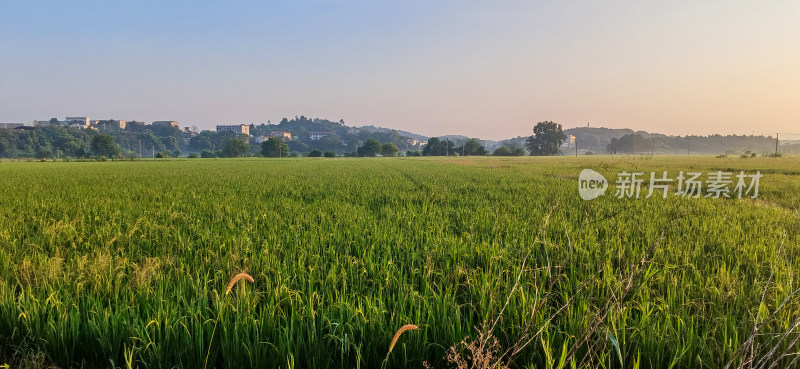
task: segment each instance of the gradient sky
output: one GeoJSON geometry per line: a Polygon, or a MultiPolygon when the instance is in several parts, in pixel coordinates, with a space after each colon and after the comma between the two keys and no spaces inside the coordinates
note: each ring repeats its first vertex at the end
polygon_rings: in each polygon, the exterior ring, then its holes
{"type": "Polygon", "coordinates": [[[299,115],[345,121],[348,125],[375,125],[407,130],[426,135],[460,134],[494,140],[529,134],[536,121],[553,120],[567,128],[586,125],[633,129],[673,134],[800,132],[800,1],[567,1],[449,0],[123,1],[70,1],[0,0],[0,122],[27,122],[65,116],[88,116],[93,119],[178,120],[183,125],[211,129],[217,124],[274,122],[299,115]]]}

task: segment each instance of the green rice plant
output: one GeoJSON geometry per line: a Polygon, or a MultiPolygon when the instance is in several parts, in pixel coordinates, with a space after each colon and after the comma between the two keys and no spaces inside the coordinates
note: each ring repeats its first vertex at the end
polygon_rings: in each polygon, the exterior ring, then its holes
{"type": "Polygon", "coordinates": [[[14,367],[107,367],[111,363],[137,368],[346,367],[420,367],[424,363],[445,368],[448,349],[498,317],[491,333],[501,348],[515,347],[521,336],[538,334],[532,344],[519,345],[512,365],[523,367],[576,367],[590,351],[585,367],[702,368],[740,367],[744,361],[786,367],[792,361],[771,353],[797,349],[795,320],[800,314],[800,302],[794,293],[800,285],[800,160],[791,157],[732,160],[698,157],[593,157],[413,158],[267,159],[261,158],[178,161],[0,162],[3,191],[0,195],[0,361],[14,367]],[[588,202],[577,196],[577,175],[583,168],[592,168],[612,180],[619,171],[761,171],[763,175],[758,199],[665,198],[619,199],[610,193],[588,202]],[[408,321],[418,326],[411,340],[403,336],[387,360],[387,344],[408,321]],[[258,283],[237,286],[226,293],[231,271],[245,271],[258,283]],[[632,269],[646,260],[623,299],[632,269]]]}

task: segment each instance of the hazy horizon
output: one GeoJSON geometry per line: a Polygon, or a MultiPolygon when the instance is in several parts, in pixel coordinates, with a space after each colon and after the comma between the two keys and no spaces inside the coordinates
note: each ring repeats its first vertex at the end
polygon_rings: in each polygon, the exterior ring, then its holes
{"type": "Polygon", "coordinates": [[[0,114],[0,122],[26,122],[71,116],[88,116],[93,119],[176,120],[185,126],[213,129],[216,124],[263,123],[301,115],[345,122],[349,125],[374,125],[432,136],[459,135],[495,140],[528,135],[536,121],[552,120],[568,128],[583,126],[621,128],[676,135],[739,134],[773,135],[777,132],[800,132],[800,104],[796,103],[800,86],[799,3],[785,0],[761,4],[742,1],[643,3],[520,1],[401,1],[321,0],[317,1],[219,3],[202,1],[70,2],[42,1],[0,3],[0,114]]]}

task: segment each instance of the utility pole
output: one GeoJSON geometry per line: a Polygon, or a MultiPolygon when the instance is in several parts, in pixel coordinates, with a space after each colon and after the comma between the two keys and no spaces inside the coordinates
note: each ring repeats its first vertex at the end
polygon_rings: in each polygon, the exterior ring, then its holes
{"type": "Polygon", "coordinates": [[[655,139],[653,136],[652,140],[651,153],[651,159],[654,155],[654,151],[655,139]]]}
{"type": "Polygon", "coordinates": [[[154,144],[152,147],[152,158],[155,158],[154,144]]]}
{"type": "Polygon", "coordinates": [[[688,136],[687,139],[687,156],[690,155],[690,140],[688,136]]]}
{"type": "Polygon", "coordinates": [[[779,133],[776,133],[776,140],[775,153],[775,157],[779,156],[778,155],[778,151],[779,137],[779,133]]]}
{"type": "Polygon", "coordinates": [[[141,140],[142,139],[137,140],[139,141],[139,159],[141,160],[142,145],[141,140]]]}
{"type": "MultiPolygon", "coordinates": [[[[578,156],[578,152],[577,137],[576,137],[574,141],[575,147],[575,154],[576,158],[578,156]]],[[[587,124],[588,126],[588,123],[587,124]]]]}

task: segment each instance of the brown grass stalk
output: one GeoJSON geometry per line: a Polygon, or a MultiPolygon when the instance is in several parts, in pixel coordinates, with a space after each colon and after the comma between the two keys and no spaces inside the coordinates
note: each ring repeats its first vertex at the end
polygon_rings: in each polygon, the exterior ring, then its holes
{"type": "Polygon", "coordinates": [[[403,333],[410,330],[415,330],[419,327],[413,324],[406,324],[401,327],[394,335],[389,347],[389,353],[391,353],[399,338],[403,333]]]}
{"type": "Polygon", "coordinates": [[[253,277],[246,273],[242,272],[234,276],[230,281],[227,286],[225,294],[229,294],[230,293],[233,287],[239,280],[244,279],[250,282],[250,283],[254,283],[254,281],[253,277]]]}

